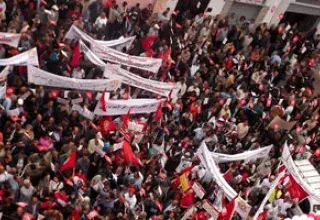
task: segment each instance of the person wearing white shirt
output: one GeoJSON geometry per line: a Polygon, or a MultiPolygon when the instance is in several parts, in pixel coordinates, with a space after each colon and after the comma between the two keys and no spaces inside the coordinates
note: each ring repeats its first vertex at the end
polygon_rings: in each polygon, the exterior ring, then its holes
{"type": "Polygon", "coordinates": [[[51,179],[49,185],[49,190],[50,192],[54,192],[58,191],[62,189],[64,185],[63,182],[59,181],[58,177],[54,177],[52,181],[51,179]]]}
{"type": "Polygon", "coordinates": [[[100,136],[99,133],[98,133],[95,138],[90,140],[88,146],[88,151],[91,155],[92,154],[97,151],[99,151],[100,148],[101,152],[104,146],[104,142],[102,141],[100,136]]]}
{"type": "Polygon", "coordinates": [[[98,18],[97,16],[97,18],[94,25],[95,25],[96,28],[101,29],[104,27],[106,27],[108,20],[106,17],[106,15],[103,11],[98,18]]]}
{"type": "Polygon", "coordinates": [[[279,199],[275,201],[276,205],[276,206],[278,209],[279,214],[283,215],[284,216],[288,215],[287,214],[287,210],[291,208],[293,205],[292,201],[290,201],[290,199],[289,195],[286,195],[285,193],[284,197],[285,195],[284,199],[279,199]]]}
{"type": "Polygon", "coordinates": [[[135,206],[137,202],[136,194],[135,196],[134,191],[133,189],[130,189],[129,192],[128,192],[124,194],[124,198],[130,210],[131,208],[131,210],[134,209],[135,206]]]}
{"type": "Polygon", "coordinates": [[[85,77],[85,73],[83,69],[79,66],[77,66],[77,67],[73,69],[72,76],[72,78],[81,79],[83,79],[85,77]]]}

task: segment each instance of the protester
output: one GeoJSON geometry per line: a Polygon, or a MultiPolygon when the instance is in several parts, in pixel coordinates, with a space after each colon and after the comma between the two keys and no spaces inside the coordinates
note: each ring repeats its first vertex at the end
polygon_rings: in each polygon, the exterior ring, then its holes
{"type": "MultiPolygon", "coordinates": [[[[287,148],[294,160],[307,159],[319,171],[319,97],[320,81],[318,71],[320,39],[316,32],[301,32],[296,26],[285,23],[270,27],[266,24],[256,24],[234,14],[224,17],[200,13],[194,16],[188,11],[174,11],[169,8],[155,15],[151,4],[141,10],[139,3],[130,8],[126,2],[110,1],[0,1],[1,32],[21,33],[19,47],[1,45],[1,58],[7,58],[37,47],[39,68],[61,77],[72,78],[73,82],[80,80],[102,80],[105,71],[87,56],[88,50],[97,51],[92,45],[85,51],[77,39],[64,39],[73,24],[97,42],[113,40],[135,36],[134,43],[113,49],[135,56],[163,59],[159,71],[120,66],[133,74],[179,87],[179,91],[161,96],[130,83],[122,83],[121,87],[107,94],[93,91],[83,91],[61,88],[58,82],[54,87],[38,86],[28,83],[28,68],[22,65],[9,68],[7,77],[0,74],[0,85],[6,89],[0,103],[0,209],[4,219],[23,219],[28,216],[42,219],[180,219],[187,215],[192,219],[232,219],[252,219],[256,214],[265,219],[292,218],[300,201],[310,195],[296,181],[288,170],[282,173],[281,158],[287,148]],[[92,112],[98,104],[103,105],[101,112],[113,100],[138,100],[144,98],[162,99],[155,113],[136,114],[131,112],[115,116],[95,116],[91,119],[85,112],[92,112]],[[200,153],[207,150],[218,155],[210,157],[225,181],[237,194],[236,198],[229,198],[217,178],[213,178],[212,169],[204,163],[200,153]],[[223,160],[225,154],[237,156],[242,153],[262,150],[267,146],[271,146],[265,155],[244,158],[234,161],[223,160]],[[230,211],[233,204],[243,200],[244,207],[251,207],[247,212],[230,211]]],[[[82,40],[85,45],[93,44],[87,40],[82,40]]]]}

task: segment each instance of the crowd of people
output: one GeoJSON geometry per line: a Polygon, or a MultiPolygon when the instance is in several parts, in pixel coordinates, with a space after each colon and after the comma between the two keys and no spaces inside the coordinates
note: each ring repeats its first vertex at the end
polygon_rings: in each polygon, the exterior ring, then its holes
{"type": "MultiPolygon", "coordinates": [[[[247,219],[254,216],[279,171],[283,146],[286,141],[294,159],[307,159],[320,170],[319,101],[319,89],[316,76],[319,59],[320,36],[316,31],[300,32],[296,24],[281,23],[277,25],[259,24],[233,14],[225,17],[208,15],[208,13],[194,14],[189,10],[180,12],[169,8],[157,14],[153,13],[153,4],[141,9],[139,3],[129,9],[127,2],[95,0],[49,0],[45,1],[25,0],[0,1],[1,32],[22,33],[19,47],[15,48],[5,45],[0,45],[0,59],[10,57],[36,47],[38,52],[40,68],[54,74],[81,79],[103,79],[103,71],[91,63],[82,55],[80,65],[70,65],[77,42],[63,40],[66,33],[73,24],[95,39],[106,41],[122,37],[137,36],[131,47],[122,51],[131,55],[162,58],[163,62],[158,74],[131,68],[130,71],[143,77],[165,82],[175,83],[181,87],[177,97],[168,97],[162,107],[161,120],[154,120],[154,114],[131,114],[128,120],[145,122],[146,128],[139,143],[127,140],[140,163],[135,164],[125,159],[122,148],[115,150],[115,146],[123,141],[124,137],[119,128],[124,116],[111,117],[116,126],[109,132],[101,132],[100,123],[103,116],[90,120],[82,116],[69,105],[58,102],[58,97],[65,98],[65,90],[28,84],[26,66],[11,67],[9,76],[1,83],[7,83],[6,99],[1,100],[0,117],[0,211],[3,219],[23,219],[27,215],[31,219],[181,219],[190,207],[197,206],[190,219],[211,219],[210,214],[201,207],[202,200],[206,199],[216,205],[220,189],[214,179],[210,179],[195,152],[204,140],[211,152],[234,154],[257,149],[264,146],[274,145],[268,157],[246,162],[219,163],[220,170],[231,187],[252,207],[247,219]],[[184,190],[179,179],[183,173],[190,182],[199,182],[205,191],[204,197],[200,199],[191,188],[184,190]],[[278,123],[268,126],[276,116],[287,122],[297,122],[288,130],[278,123]],[[76,155],[76,163],[74,167],[61,170],[62,166],[72,155],[76,155]],[[12,117],[6,112],[18,108],[19,116],[12,117]],[[102,157],[96,149],[105,152],[109,160],[102,157]]],[[[282,219],[293,216],[299,201],[286,191],[287,185],[282,180],[265,208],[266,212],[264,219],[282,219]]],[[[157,98],[153,93],[123,84],[118,90],[111,92],[110,99],[157,98]]],[[[72,90],[67,93],[68,99],[83,98],[82,105],[93,111],[99,99],[95,100],[96,92],[72,90]]],[[[222,220],[224,210],[216,206],[222,220]]],[[[228,200],[224,197],[222,204],[228,204],[228,200]]],[[[233,219],[242,219],[234,214],[233,219]]]]}

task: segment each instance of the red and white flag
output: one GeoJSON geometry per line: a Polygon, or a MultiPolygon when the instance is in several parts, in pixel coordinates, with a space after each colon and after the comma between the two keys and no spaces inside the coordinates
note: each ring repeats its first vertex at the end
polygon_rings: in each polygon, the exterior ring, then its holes
{"type": "Polygon", "coordinates": [[[162,103],[160,102],[158,107],[154,115],[154,121],[160,121],[162,117],[163,113],[162,112],[162,103]]]}
{"type": "Polygon", "coordinates": [[[73,151],[69,157],[63,164],[60,168],[60,171],[63,172],[65,170],[72,168],[74,168],[76,164],[77,152],[78,151],[73,151]]]}
{"type": "Polygon", "coordinates": [[[106,112],[106,88],[101,96],[99,102],[100,100],[100,105],[102,110],[105,112],[106,112]]]}
{"type": "Polygon", "coordinates": [[[103,118],[99,121],[100,132],[104,135],[108,135],[111,131],[112,132],[116,130],[116,125],[114,121],[113,121],[111,116],[107,116],[103,118]]]}
{"type": "Polygon", "coordinates": [[[231,200],[225,208],[224,207],[218,218],[218,220],[231,220],[235,211],[236,198],[235,198],[231,200]]]}
{"type": "Polygon", "coordinates": [[[300,201],[309,196],[309,195],[295,180],[292,175],[289,175],[289,179],[290,181],[286,187],[287,192],[289,192],[290,196],[292,199],[296,198],[300,201]]]}
{"type": "Polygon", "coordinates": [[[123,141],[123,143],[122,147],[123,151],[124,159],[126,162],[127,163],[133,166],[137,166],[141,164],[141,161],[136,156],[133,152],[129,143],[127,142],[129,141],[123,141]]]}

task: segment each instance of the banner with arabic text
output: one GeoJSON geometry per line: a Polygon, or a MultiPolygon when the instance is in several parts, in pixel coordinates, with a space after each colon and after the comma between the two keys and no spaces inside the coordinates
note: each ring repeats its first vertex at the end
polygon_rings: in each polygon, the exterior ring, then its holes
{"type": "Polygon", "coordinates": [[[93,42],[101,46],[113,48],[122,52],[123,48],[129,49],[131,45],[135,39],[135,36],[130,37],[126,38],[123,37],[118,39],[114,40],[107,41],[97,40],[93,38],[84,32],[74,25],[72,25],[68,32],[66,34],[65,39],[67,39],[74,40],[72,39],[78,40],[82,40],[86,42],[91,44],[91,42],[93,42]]]}
{"type": "Polygon", "coordinates": [[[37,50],[38,49],[34,48],[29,50],[15,56],[8,58],[0,59],[0,66],[5,66],[9,65],[16,66],[25,66],[30,65],[39,66],[39,64],[37,50]]]}
{"type": "Polygon", "coordinates": [[[162,64],[162,59],[156,58],[143,57],[137,56],[133,56],[123,53],[111,48],[102,46],[92,41],[91,45],[91,49],[97,56],[103,60],[117,64],[125,65],[131,67],[155,73],[159,73],[158,72],[162,64]]]}
{"type": "Polygon", "coordinates": [[[179,92],[180,88],[178,85],[161,82],[153,80],[147,79],[132,73],[126,70],[121,68],[119,65],[107,64],[107,65],[104,72],[104,77],[109,78],[115,78],[120,80],[125,84],[139,88],[148,91],[155,93],[155,94],[167,97],[171,94],[171,98],[176,97],[178,92],[179,92]]]}
{"type": "Polygon", "coordinates": [[[235,161],[246,160],[250,160],[257,159],[268,156],[269,153],[273,146],[274,145],[269,145],[269,146],[261,148],[254,150],[232,155],[224,154],[212,152],[211,154],[215,162],[219,163],[235,161]]]}
{"type": "Polygon", "coordinates": [[[98,102],[98,103],[94,111],[95,114],[99,116],[107,116],[120,115],[124,115],[128,113],[128,112],[130,108],[130,114],[134,114],[151,113],[156,111],[159,105],[160,101],[161,100],[153,99],[140,99],[118,100],[111,100],[111,99],[106,101],[106,111],[103,111],[101,107],[101,102],[98,102]]]}
{"type": "Polygon", "coordinates": [[[40,85],[52,87],[71,89],[83,90],[96,91],[104,91],[105,89],[109,91],[113,91],[117,89],[121,85],[121,81],[116,79],[111,80],[107,79],[78,79],[65,77],[53,74],[50,73],[30,65],[28,65],[28,82],[36,85],[40,85]]]}
{"type": "Polygon", "coordinates": [[[19,44],[21,36],[21,34],[8,33],[0,32],[0,44],[4,44],[17,48],[19,44]]]}

